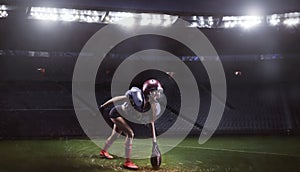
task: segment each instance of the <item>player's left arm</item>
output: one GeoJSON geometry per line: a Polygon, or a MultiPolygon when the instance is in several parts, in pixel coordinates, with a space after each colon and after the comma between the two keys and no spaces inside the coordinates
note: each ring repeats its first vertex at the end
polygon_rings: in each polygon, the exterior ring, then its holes
{"type": "Polygon", "coordinates": [[[118,96],[114,97],[106,102],[100,106],[100,108],[104,108],[109,105],[115,102],[121,101],[125,101],[127,98],[125,95],[123,96],[118,96]]]}

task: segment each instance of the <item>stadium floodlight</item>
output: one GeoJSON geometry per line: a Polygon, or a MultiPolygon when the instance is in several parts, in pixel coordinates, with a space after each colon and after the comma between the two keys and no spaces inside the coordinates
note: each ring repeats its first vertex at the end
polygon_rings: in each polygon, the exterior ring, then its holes
{"type": "Polygon", "coordinates": [[[129,17],[123,20],[121,20],[117,23],[121,25],[129,28],[134,26],[136,23],[135,18],[129,17]]]}
{"type": "Polygon", "coordinates": [[[293,26],[299,24],[300,20],[300,13],[298,12],[293,12],[291,13],[285,13],[284,16],[285,20],[284,18],[283,24],[287,25],[288,26],[293,26]]]}
{"type": "Polygon", "coordinates": [[[141,20],[140,25],[145,26],[145,25],[149,25],[151,22],[150,18],[148,14],[142,13],[144,14],[141,14],[142,19],[141,20]]]}
{"type": "Polygon", "coordinates": [[[249,28],[257,25],[261,23],[262,21],[262,17],[256,16],[242,16],[238,17],[238,22],[237,20],[238,25],[244,28],[249,28]]]}
{"type": "Polygon", "coordinates": [[[199,27],[204,28],[205,26],[205,20],[203,16],[199,16],[198,19],[198,25],[199,27]]]}
{"type": "Polygon", "coordinates": [[[0,18],[6,18],[8,15],[8,11],[7,13],[8,7],[5,5],[0,5],[0,18]]]}
{"type": "Polygon", "coordinates": [[[263,17],[261,16],[223,16],[222,20],[223,24],[223,27],[228,28],[237,27],[237,26],[245,28],[249,28],[260,24],[261,22],[262,24],[263,17]]]}
{"type": "Polygon", "coordinates": [[[151,24],[154,25],[160,25],[162,22],[161,16],[159,15],[153,14],[151,20],[151,24]]]}
{"type": "Polygon", "coordinates": [[[0,10],[4,10],[2,11],[8,10],[8,7],[5,5],[0,5],[0,10]]]}
{"type": "Polygon", "coordinates": [[[191,27],[208,28],[213,28],[216,23],[215,21],[219,19],[212,17],[214,16],[193,16],[189,17],[185,16],[186,17],[181,17],[184,19],[190,22],[191,24],[187,27],[191,27]]]}
{"type": "Polygon", "coordinates": [[[211,16],[209,16],[207,22],[208,20],[208,27],[210,27],[214,24],[213,17],[211,16]]]}
{"type": "Polygon", "coordinates": [[[106,12],[104,11],[84,10],[73,9],[59,8],[36,7],[35,7],[31,7],[28,18],[33,19],[43,20],[60,21],[66,21],[71,22],[75,21],[78,22],[97,23],[101,23],[104,16],[105,16],[106,12]]]}
{"type": "Polygon", "coordinates": [[[8,16],[8,12],[5,10],[0,10],[0,18],[6,18],[8,16]]]}
{"type": "Polygon", "coordinates": [[[163,15],[163,24],[162,25],[166,27],[171,25],[176,21],[178,17],[176,16],[167,15],[163,15]]]}
{"type": "Polygon", "coordinates": [[[104,22],[107,23],[115,23],[121,20],[126,18],[130,18],[133,17],[133,13],[125,12],[109,12],[107,16],[105,18],[104,22]]]}
{"type": "Polygon", "coordinates": [[[292,26],[298,25],[300,22],[300,13],[298,12],[292,12],[290,13],[278,14],[274,14],[267,16],[267,23],[273,26],[277,25],[282,24],[289,26],[289,27],[292,26]]]}
{"type": "Polygon", "coordinates": [[[289,26],[293,26],[299,24],[300,20],[299,18],[289,18],[287,20],[286,18],[283,22],[285,25],[289,26]]]}
{"type": "Polygon", "coordinates": [[[173,16],[168,15],[154,14],[141,13],[137,18],[140,18],[140,25],[144,25],[142,26],[149,25],[156,25],[169,26],[173,24],[174,22],[172,18],[173,16]]]}
{"type": "Polygon", "coordinates": [[[143,13],[136,13],[122,12],[118,12],[110,11],[106,17],[105,18],[104,22],[110,24],[114,24],[122,20],[124,20],[124,25],[123,22],[119,23],[120,24],[126,26],[126,25],[131,26],[137,24],[135,25],[140,25],[144,26],[148,25],[161,26],[169,26],[173,24],[177,19],[179,17],[170,15],[163,14],[143,13]]]}
{"type": "Polygon", "coordinates": [[[238,23],[238,17],[234,16],[224,16],[222,19],[222,21],[224,25],[225,28],[231,28],[235,27],[238,23]]]}
{"type": "Polygon", "coordinates": [[[262,17],[258,16],[242,16],[240,21],[240,25],[245,28],[249,28],[260,24],[261,22],[262,24],[262,17]]]}
{"type": "Polygon", "coordinates": [[[188,27],[198,27],[198,23],[194,21],[192,22],[191,23],[188,27]]]}
{"type": "Polygon", "coordinates": [[[284,16],[286,18],[299,18],[300,17],[300,13],[298,12],[293,12],[289,13],[285,13],[284,16]]]}
{"type": "Polygon", "coordinates": [[[267,16],[267,22],[273,26],[275,26],[279,24],[280,22],[280,17],[281,19],[280,15],[276,14],[272,14],[271,16],[267,16]]]}
{"type": "Polygon", "coordinates": [[[237,21],[227,21],[229,22],[225,22],[224,25],[225,28],[232,28],[236,26],[237,25],[237,21]]]}

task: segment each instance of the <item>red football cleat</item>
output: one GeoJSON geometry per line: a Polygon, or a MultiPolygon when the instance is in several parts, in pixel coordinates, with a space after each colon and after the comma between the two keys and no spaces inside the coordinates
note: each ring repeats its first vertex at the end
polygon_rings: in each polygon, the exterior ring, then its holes
{"type": "Polygon", "coordinates": [[[137,164],[136,166],[132,161],[125,161],[123,165],[124,167],[125,168],[133,170],[137,170],[138,168],[137,164]]]}
{"type": "Polygon", "coordinates": [[[101,150],[100,153],[100,157],[102,157],[108,159],[113,159],[113,155],[112,157],[107,151],[103,150],[101,150]]]}

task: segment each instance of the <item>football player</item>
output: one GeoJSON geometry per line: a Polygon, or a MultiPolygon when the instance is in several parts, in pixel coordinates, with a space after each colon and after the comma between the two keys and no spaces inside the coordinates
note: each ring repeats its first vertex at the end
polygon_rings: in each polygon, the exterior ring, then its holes
{"type": "Polygon", "coordinates": [[[132,169],[138,169],[138,166],[131,161],[130,156],[132,148],[132,144],[134,136],[134,133],[132,129],[126,121],[126,116],[136,118],[136,120],[142,119],[140,114],[147,114],[144,112],[150,112],[151,116],[149,123],[155,121],[157,115],[160,114],[161,108],[158,100],[163,92],[163,89],[160,82],[155,79],[150,79],[144,82],[142,90],[136,87],[132,87],[131,89],[127,91],[125,95],[119,96],[114,97],[106,102],[100,106],[100,110],[112,103],[123,102],[123,105],[117,105],[112,108],[109,113],[109,117],[114,124],[113,129],[111,135],[107,139],[103,148],[100,152],[100,156],[109,159],[113,159],[113,156],[109,154],[107,150],[120,135],[122,132],[126,135],[125,144],[125,157],[126,159],[123,165],[125,168],[132,169]]]}

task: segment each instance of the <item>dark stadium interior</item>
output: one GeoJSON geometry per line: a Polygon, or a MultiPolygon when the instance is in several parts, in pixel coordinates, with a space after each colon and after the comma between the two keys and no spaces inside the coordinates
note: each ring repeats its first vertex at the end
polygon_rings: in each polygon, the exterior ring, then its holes
{"type": "MultiPolygon", "coordinates": [[[[60,22],[45,23],[42,21],[25,19],[23,10],[13,13],[5,19],[0,19],[0,138],[45,137],[63,137],[84,136],[73,109],[71,84],[74,68],[78,54],[88,39],[105,24],[70,23],[60,22]],[[51,52],[49,56],[29,56],[27,51],[44,52],[51,52]]],[[[299,56],[300,28],[277,27],[261,27],[251,31],[238,28],[226,29],[222,28],[214,29],[201,29],[211,42],[220,56],[226,76],[227,84],[227,99],[225,111],[216,134],[300,134],[300,110],[299,106],[300,98],[300,78],[299,74],[300,62],[299,56]]],[[[190,3],[179,1],[169,6],[166,2],[146,1],[137,2],[133,5],[127,1],[98,1],[94,0],[69,2],[69,1],[53,1],[54,6],[100,9],[113,9],[146,12],[160,12],[179,15],[206,14],[243,14],[243,10],[250,2],[243,0],[237,2],[232,0],[220,1],[202,1],[190,3]],[[233,5],[220,8],[225,2],[233,5]]],[[[142,37],[135,37],[120,44],[108,54],[99,71],[96,84],[96,92],[98,103],[102,103],[109,98],[111,77],[114,71],[124,58],[134,52],[149,48],[156,48],[166,50],[180,57],[193,55],[187,48],[175,41],[162,37],[149,35],[142,37]]],[[[188,65],[198,82],[201,99],[200,113],[197,122],[199,126],[204,124],[210,105],[210,85],[208,76],[200,61],[194,60],[187,60],[183,62],[188,65]]],[[[271,6],[267,1],[253,1],[252,4],[260,4],[268,7],[265,13],[282,12],[299,10],[299,2],[293,0],[283,4],[278,0],[274,1],[271,6]]],[[[173,120],[176,120],[176,112],[180,106],[180,99],[176,99],[167,103],[170,108],[165,113],[171,114],[157,122],[157,129],[163,131],[166,123],[171,125],[173,120]]],[[[5,4],[22,6],[39,5],[46,1],[23,1],[13,0],[4,2],[5,4]]],[[[169,84],[167,94],[178,91],[175,85],[169,84]]],[[[198,135],[201,128],[195,126],[191,134],[198,135]]],[[[149,72],[148,76],[154,74],[149,72]]]]}

